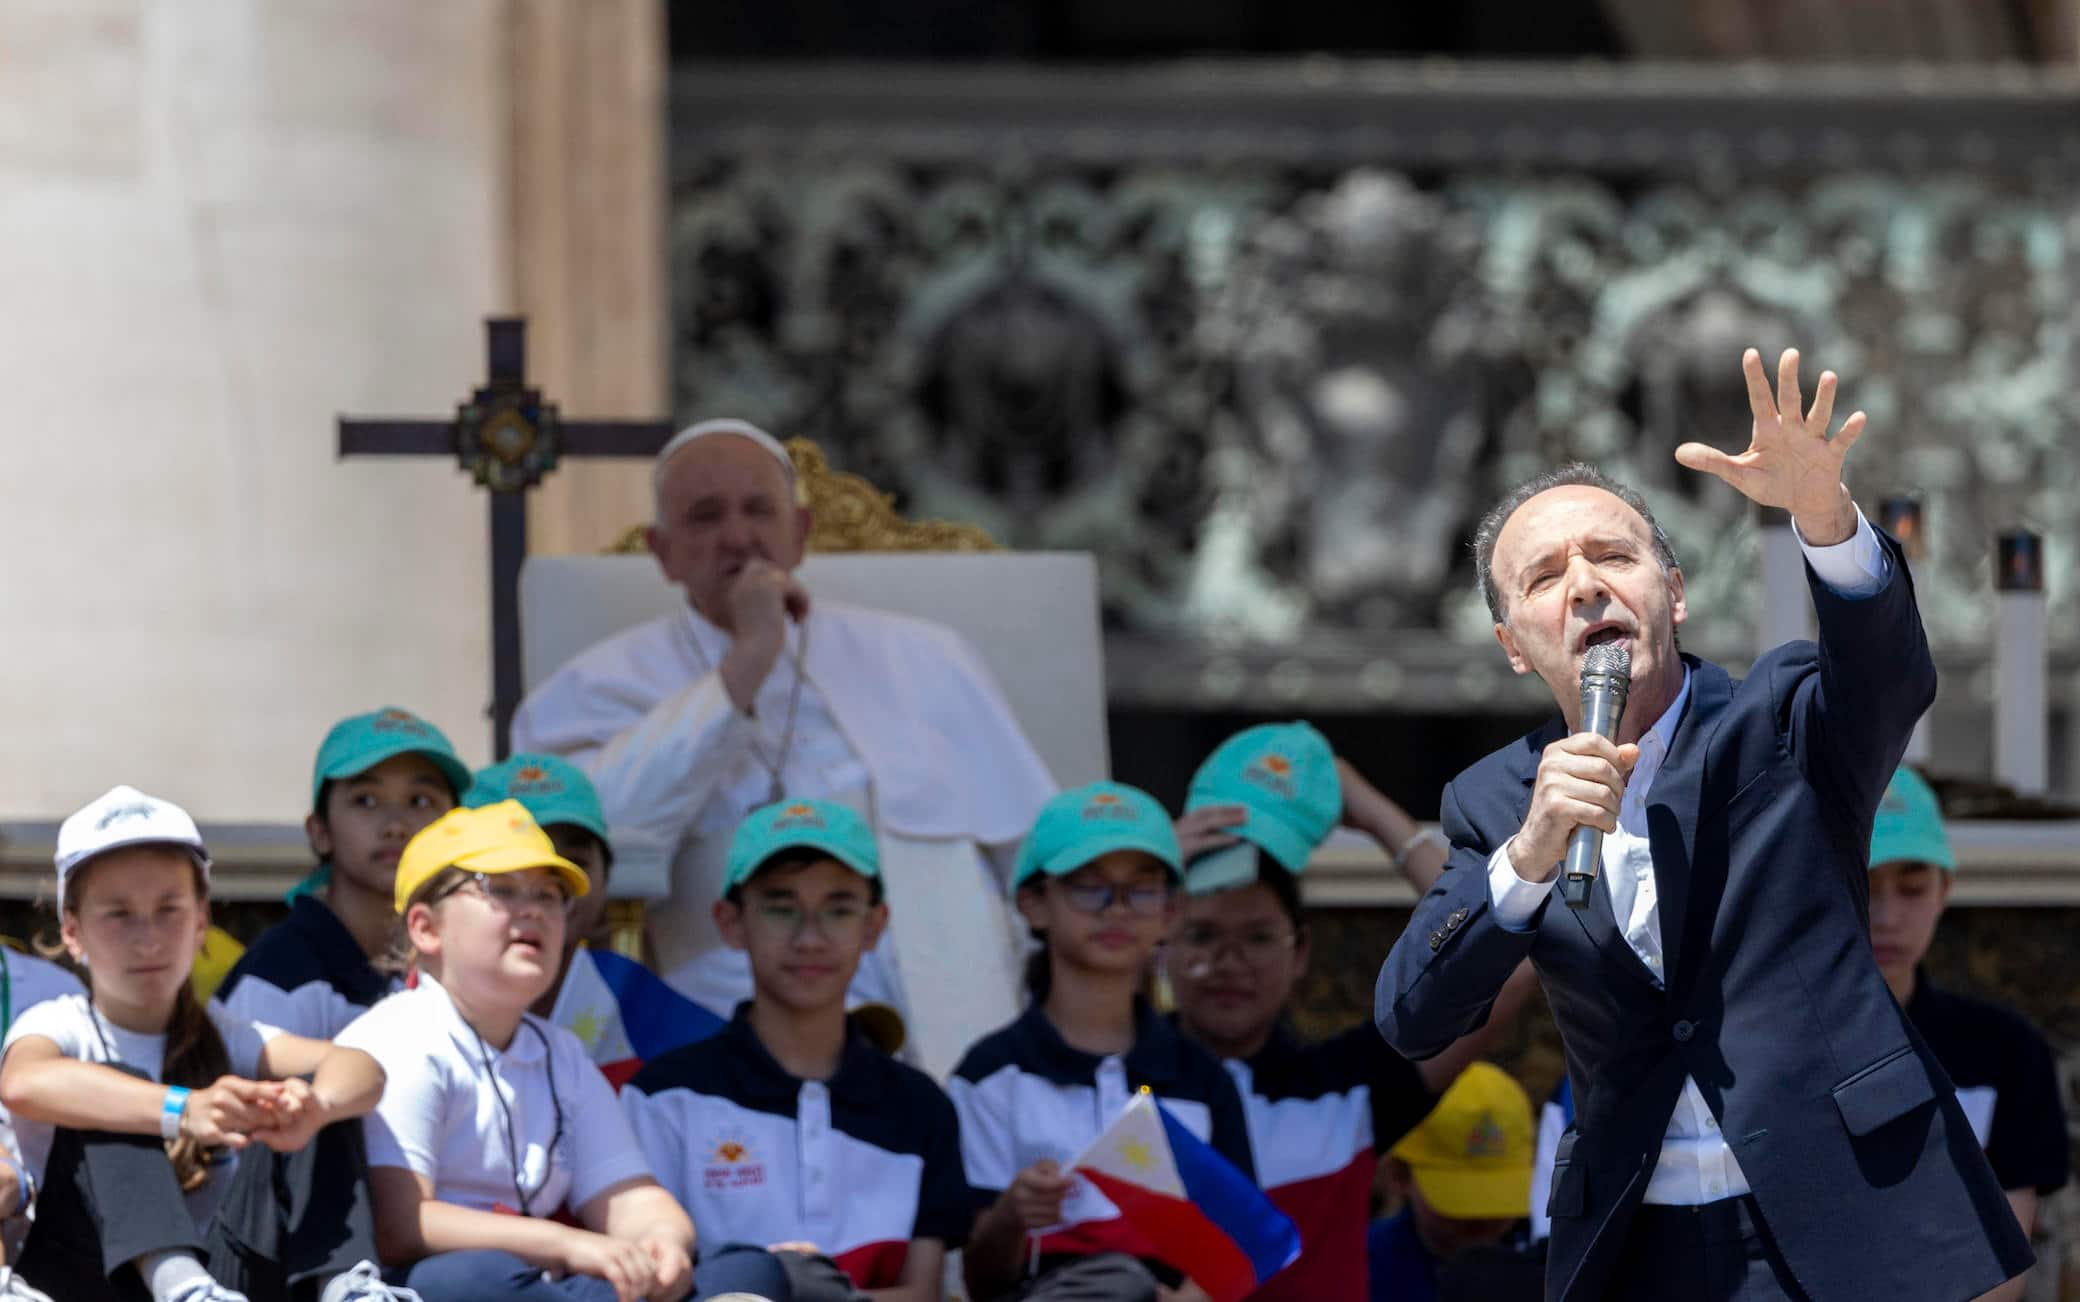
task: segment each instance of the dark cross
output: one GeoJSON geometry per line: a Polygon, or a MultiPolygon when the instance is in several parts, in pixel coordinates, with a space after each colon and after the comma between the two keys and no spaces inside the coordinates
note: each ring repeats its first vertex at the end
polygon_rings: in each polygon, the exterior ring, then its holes
{"type": "Polygon", "coordinates": [[[526,494],[566,456],[652,458],[674,432],[670,423],[654,421],[568,421],[525,380],[525,318],[487,318],[488,381],[458,406],[454,419],[340,417],[338,424],[339,457],[374,455],[453,456],[478,485],[490,490],[493,691],[491,710],[495,759],[510,753],[510,724],[522,696],[518,599],[519,571],[527,552],[526,494]]]}

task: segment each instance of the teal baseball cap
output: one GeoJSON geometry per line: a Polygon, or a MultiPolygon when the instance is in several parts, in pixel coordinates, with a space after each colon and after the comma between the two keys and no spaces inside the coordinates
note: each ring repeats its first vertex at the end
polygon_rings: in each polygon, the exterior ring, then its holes
{"type": "Polygon", "coordinates": [[[355,777],[398,755],[420,754],[434,764],[447,779],[458,802],[473,784],[473,775],[440,729],[409,711],[395,707],[387,707],[342,720],[329,731],[317,752],[312,787],[312,809],[317,810],[326,783],[355,777]]]}
{"type": "Polygon", "coordinates": [[[1014,889],[1036,874],[1059,876],[1071,873],[1107,853],[1120,850],[1139,851],[1153,856],[1173,873],[1181,876],[1181,854],[1172,820],[1158,801],[1140,789],[1114,782],[1099,782],[1059,793],[1043,806],[1017,858],[1012,884],[1014,889]]]}
{"type": "Polygon", "coordinates": [[[518,753],[497,764],[478,771],[462,802],[467,807],[490,805],[510,798],[519,801],[543,828],[558,824],[574,825],[591,833],[604,845],[609,844],[608,828],[595,786],[583,771],[566,759],[542,753],[518,753]]]}
{"type": "Polygon", "coordinates": [[[1185,812],[1209,806],[1235,805],[1247,811],[1244,822],[1228,831],[1270,855],[1286,872],[1301,873],[1315,849],[1331,834],[1342,816],[1343,799],[1332,746],[1311,724],[1296,722],[1253,726],[1229,737],[1201,764],[1189,786],[1185,812]]]}
{"type": "Polygon", "coordinates": [[[1946,835],[1939,800],[1925,779],[1908,767],[1897,769],[1881,798],[1874,822],[1869,862],[1872,868],[1888,863],[1907,862],[1932,864],[1948,872],[1956,872],[1958,864],[1946,835]]]}
{"type": "Polygon", "coordinates": [[[752,812],[735,830],[727,855],[722,893],[725,897],[745,883],[776,855],[789,850],[806,849],[824,854],[874,882],[878,898],[880,883],[877,843],[873,831],[859,814],[844,805],[819,800],[791,799],[770,804],[752,812]]]}

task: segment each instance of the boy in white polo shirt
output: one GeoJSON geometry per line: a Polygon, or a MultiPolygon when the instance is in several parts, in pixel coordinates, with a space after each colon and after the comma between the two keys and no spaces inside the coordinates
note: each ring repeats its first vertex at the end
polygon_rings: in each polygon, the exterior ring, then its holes
{"type": "Polygon", "coordinates": [[[748,955],[754,994],[720,1034],[653,1059],[622,1092],[621,1101],[662,1183],[689,1209],[704,1252],[733,1243],[776,1244],[797,1302],[851,1302],[867,1289],[878,1300],[939,1298],[945,1252],[962,1245],[974,1215],[952,1104],[927,1076],[878,1050],[846,1011],[846,991],[863,954],[877,942],[887,920],[873,832],[851,809],[820,800],[781,801],[752,813],[734,834],[714,915],[723,938],[748,955]]]}
{"type": "MultiPolygon", "coordinates": [[[[637,1297],[669,1300],[728,1291],[691,1272],[692,1228],[679,1205],[655,1182],[605,1080],[575,1035],[528,1012],[555,976],[568,904],[591,889],[584,871],[565,859],[518,801],[452,811],[419,832],[404,849],[394,887],[418,974],[414,987],[383,1000],[342,1031],[336,1043],[365,1048],[388,1074],[384,1097],[366,1124],[378,1246],[390,1278],[417,1291],[426,1302],[620,1302],[637,1297]]],[[[779,1272],[761,1259],[761,1283],[779,1272]]]]}

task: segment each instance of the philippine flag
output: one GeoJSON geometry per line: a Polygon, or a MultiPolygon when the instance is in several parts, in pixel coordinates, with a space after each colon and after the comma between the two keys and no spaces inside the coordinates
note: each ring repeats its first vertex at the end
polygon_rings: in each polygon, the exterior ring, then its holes
{"type": "Polygon", "coordinates": [[[1238,1302],[1299,1256],[1301,1244],[1297,1229],[1241,1171],[1170,1116],[1144,1090],[1071,1166],[1118,1208],[1123,1218],[1150,1241],[1160,1258],[1184,1272],[1216,1302],[1238,1302]]]}
{"type": "Polygon", "coordinates": [[[649,1060],[679,1046],[709,1037],[722,1028],[725,1020],[681,994],[640,963],[612,951],[580,947],[575,953],[549,1020],[574,1032],[617,1090],[649,1060]]]}

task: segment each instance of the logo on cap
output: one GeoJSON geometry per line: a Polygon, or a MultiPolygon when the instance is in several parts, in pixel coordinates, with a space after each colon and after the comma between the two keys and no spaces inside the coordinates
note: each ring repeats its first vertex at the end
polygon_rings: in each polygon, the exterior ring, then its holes
{"type": "Polygon", "coordinates": [[[547,769],[537,764],[527,764],[515,771],[510,788],[513,792],[523,790],[544,794],[549,794],[563,790],[563,784],[551,775],[547,769]]]}
{"type": "Polygon", "coordinates": [[[777,830],[793,827],[809,827],[822,829],[827,827],[826,819],[812,806],[804,803],[788,805],[775,820],[773,826],[777,830]]]}
{"type": "Polygon", "coordinates": [[[1466,1139],[1465,1154],[1469,1159],[1504,1156],[1507,1152],[1507,1136],[1496,1121],[1492,1112],[1483,1112],[1479,1121],[1469,1132],[1466,1139]]]}
{"type": "Polygon", "coordinates": [[[1275,752],[1268,752],[1246,767],[1241,774],[1244,780],[1266,788],[1283,798],[1292,798],[1295,793],[1292,762],[1285,755],[1275,752]]]}
{"type": "Polygon", "coordinates": [[[1127,822],[1136,821],[1136,813],[1116,794],[1107,792],[1094,795],[1083,809],[1082,816],[1085,822],[1106,821],[1118,821],[1127,822]]]}
{"type": "Polygon", "coordinates": [[[135,819],[151,817],[155,811],[154,806],[147,802],[133,802],[125,805],[118,806],[106,812],[97,820],[95,827],[97,831],[105,831],[117,823],[135,819]]]}

